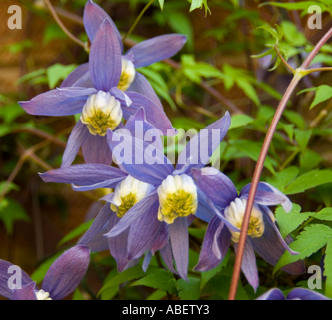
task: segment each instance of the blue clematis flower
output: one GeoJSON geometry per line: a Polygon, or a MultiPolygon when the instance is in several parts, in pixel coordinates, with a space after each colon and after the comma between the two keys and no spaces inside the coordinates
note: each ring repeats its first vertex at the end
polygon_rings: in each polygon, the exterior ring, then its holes
{"type": "MultiPolygon", "coordinates": [[[[153,186],[149,184],[133,178],[120,168],[102,164],[79,164],[52,170],[39,175],[46,182],[69,183],[73,185],[73,189],[77,191],[84,191],[102,188],[115,188],[114,192],[105,196],[100,199],[109,202],[100,211],[89,229],[77,244],[89,246],[92,252],[95,252],[109,249],[110,253],[116,259],[118,270],[122,271],[138,262],[139,259],[128,260],[127,255],[127,243],[128,231],[124,232],[113,238],[107,238],[103,235],[110,231],[119,221],[131,207],[142,199],[152,191],[153,186]]],[[[144,109],[140,108],[134,116],[130,117],[123,128],[115,130],[121,132],[125,132],[131,136],[141,137],[148,136],[156,141],[152,143],[160,150],[162,150],[162,142],[160,138],[160,132],[153,127],[146,119],[144,109]]]]}
{"type": "Polygon", "coordinates": [[[268,291],[257,298],[256,300],[330,300],[329,298],[315,291],[303,288],[296,288],[292,290],[288,293],[286,297],[285,296],[281,290],[277,288],[273,288],[268,291]]]}
{"type": "MultiPolygon", "coordinates": [[[[204,271],[209,270],[217,266],[223,260],[232,242],[236,251],[248,196],[250,188],[250,184],[244,187],[238,195],[234,185],[228,177],[214,168],[204,168],[199,170],[193,168],[192,173],[198,187],[202,189],[210,200],[210,204],[214,209],[215,215],[209,223],[203,243],[198,263],[195,267],[195,270],[204,271]]],[[[281,204],[287,213],[292,207],[290,200],[282,193],[267,183],[260,182],[255,197],[254,205],[251,214],[242,265],[241,268],[251,286],[256,290],[259,283],[258,273],[256,263],[255,251],[266,261],[274,266],[286,249],[292,254],[297,254],[288,247],[288,243],[292,241],[290,237],[283,239],[276,225],[275,218],[268,206],[277,205],[281,204]]],[[[302,261],[298,261],[283,267],[283,270],[292,274],[300,274],[305,272],[304,266],[302,261]]]]}
{"type": "Polygon", "coordinates": [[[15,265],[15,280],[12,284],[9,278],[13,276],[13,270],[10,269],[14,266],[9,262],[4,260],[0,260],[0,295],[11,300],[61,300],[73,292],[79,284],[84,276],[88,268],[90,259],[90,248],[84,245],[77,245],[63,253],[60,257],[56,259],[47,272],[45,276],[40,290],[36,287],[36,283],[22,270],[20,270],[21,278],[18,279],[19,275],[15,265]]]}
{"type": "Polygon", "coordinates": [[[69,138],[62,160],[62,167],[69,166],[74,160],[81,146],[85,162],[92,163],[110,164],[111,154],[106,142],[106,133],[109,128],[113,130],[121,124],[122,118],[127,119],[141,107],[146,111],[147,119],[166,135],[172,135],[176,133],[162,108],[153,101],[140,93],[129,91],[125,93],[117,87],[121,81],[122,65],[121,47],[118,38],[118,34],[109,19],[105,19],[95,33],[91,48],[88,65],[90,82],[84,82],[84,77],[77,81],[74,85],[67,82],[67,85],[41,94],[28,101],[19,103],[26,112],[33,115],[54,116],[64,116],[82,113],[80,119],[75,126],[69,138]]]}
{"type": "MultiPolygon", "coordinates": [[[[138,180],[153,186],[153,190],[146,196],[129,209],[114,227],[105,236],[110,237],[116,237],[124,232],[128,232],[127,240],[128,260],[135,260],[147,251],[146,267],[152,254],[159,250],[169,269],[173,271],[173,257],[177,268],[177,272],[182,278],[187,279],[189,244],[187,226],[195,216],[208,222],[214,214],[209,207],[201,190],[196,185],[191,175],[191,168],[201,168],[207,164],[213,152],[219,145],[230,125],[230,117],[227,112],[222,118],[202,130],[190,140],[178,158],[176,168],[159,148],[153,147],[148,143],[124,133],[108,130],[108,141],[117,162],[121,158],[121,166],[129,175],[138,180]]],[[[126,187],[122,192],[126,193],[126,187]]]]}
{"type": "MultiPolygon", "coordinates": [[[[121,52],[122,70],[120,79],[117,87],[123,91],[133,91],[142,94],[152,100],[162,108],[161,102],[147,79],[135,69],[137,68],[147,66],[165,59],[169,58],[177,53],[184,45],[186,41],[186,36],[179,34],[169,34],[158,36],[135,45],[124,54],[121,36],[111,17],[99,6],[90,0],[86,4],[84,10],[83,20],[86,32],[90,41],[93,42],[98,29],[105,19],[109,21],[117,37],[121,52]]],[[[65,80],[61,86],[89,86],[91,82],[89,72],[88,64],[83,64],[75,69],[65,80]]]]}

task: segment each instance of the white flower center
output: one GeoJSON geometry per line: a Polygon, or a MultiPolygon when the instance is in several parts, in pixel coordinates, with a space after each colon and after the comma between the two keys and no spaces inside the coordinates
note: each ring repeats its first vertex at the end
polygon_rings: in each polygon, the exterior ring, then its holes
{"type": "Polygon", "coordinates": [[[197,209],[197,188],[192,178],[185,174],[180,175],[169,175],[162,183],[157,190],[159,198],[158,220],[164,221],[171,225],[177,217],[185,217],[191,214],[195,214],[197,209]]]}
{"type": "Polygon", "coordinates": [[[42,290],[40,290],[37,292],[36,293],[37,300],[53,300],[50,298],[50,294],[41,289],[42,290]]]}
{"type": "MultiPolygon", "coordinates": [[[[224,212],[226,219],[239,229],[241,229],[243,219],[247,200],[245,199],[236,198],[225,210],[224,212]]],[[[248,230],[247,234],[253,238],[257,237],[257,238],[262,236],[264,232],[265,225],[263,219],[263,214],[257,207],[253,206],[250,218],[248,230]]],[[[239,241],[240,233],[232,230],[230,230],[232,235],[232,241],[237,243],[239,241]]]]}
{"type": "Polygon", "coordinates": [[[90,96],[87,100],[86,104],[84,105],[80,119],[82,123],[86,124],[91,134],[96,135],[104,136],[107,132],[107,128],[113,130],[121,123],[123,112],[122,114],[121,103],[117,99],[108,92],[98,91],[97,93],[90,96]]]}
{"type": "Polygon", "coordinates": [[[121,90],[124,91],[126,91],[134,80],[136,72],[135,69],[134,65],[131,61],[125,60],[127,59],[122,58],[122,71],[120,79],[117,87],[121,90]]]}
{"type": "Polygon", "coordinates": [[[116,212],[117,216],[121,218],[131,207],[141,200],[153,190],[153,186],[147,183],[145,183],[136,179],[131,176],[127,176],[123,181],[116,186],[114,193],[113,202],[111,205],[111,209],[116,212]]]}

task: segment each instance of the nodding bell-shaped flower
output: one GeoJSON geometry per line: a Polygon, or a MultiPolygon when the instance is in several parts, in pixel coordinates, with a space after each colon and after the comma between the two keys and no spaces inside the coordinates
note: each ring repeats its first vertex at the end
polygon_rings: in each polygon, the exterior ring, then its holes
{"type": "Polygon", "coordinates": [[[164,180],[158,188],[157,191],[159,198],[158,220],[163,221],[169,224],[173,223],[177,217],[186,217],[192,214],[195,214],[197,209],[197,189],[196,185],[194,181],[191,177],[186,174],[180,175],[170,175],[164,180]]]}
{"type": "Polygon", "coordinates": [[[115,212],[119,218],[122,218],[129,209],[134,205],[145,197],[152,191],[153,187],[152,185],[138,180],[131,176],[127,176],[124,180],[117,185],[114,192],[111,205],[111,209],[115,212]]]}
{"type": "Polygon", "coordinates": [[[121,104],[119,100],[118,100],[108,92],[98,91],[97,93],[90,96],[84,106],[82,112],[80,119],[82,123],[87,125],[89,131],[92,135],[96,135],[105,136],[108,128],[114,130],[121,122],[123,113],[121,108],[121,104]]]}
{"type": "MultiPolygon", "coordinates": [[[[247,202],[247,200],[245,199],[236,198],[231,202],[229,206],[225,208],[224,213],[226,219],[234,226],[240,230],[242,225],[245,210],[247,202]]],[[[261,210],[256,206],[254,206],[251,213],[250,218],[248,230],[247,234],[252,238],[258,238],[262,236],[264,232],[264,227],[263,214],[261,210]]],[[[240,232],[230,229],[232,236],[232,241],[236,243],[239,242],[240,232]]]]}

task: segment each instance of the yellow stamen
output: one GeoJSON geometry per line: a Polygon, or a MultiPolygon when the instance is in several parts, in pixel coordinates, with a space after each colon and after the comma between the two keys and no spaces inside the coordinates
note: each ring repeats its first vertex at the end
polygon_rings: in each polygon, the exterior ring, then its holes
{"type": "Polygon", "coordinates": [[[122,58],[122,71],[120,79],[117,88],[123,91],[126,91],[134,80],[135,76],[135,68],[132,62],[122,58]]]}

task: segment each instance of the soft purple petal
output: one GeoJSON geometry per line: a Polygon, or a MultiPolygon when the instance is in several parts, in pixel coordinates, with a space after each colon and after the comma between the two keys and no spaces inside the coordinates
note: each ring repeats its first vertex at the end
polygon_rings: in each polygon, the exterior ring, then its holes
{"type": "Polygon", "coordinates": [[[9,288],[8,286],[8,282],[9,278],[13,276],[12,281],[9,283],[18,286],[23,286],[28,284],[32,282],[32,279],[19,267],[7,261],[3,260],[0,259],[0,295],[8,299],[11,299],[12,293],[12,289],[15,289],[13,288],[9,288]],[[22,282],[23,283],[16,283],[16,279],[20,278],[21,276],[22,282]]]}
{"type": "Polygon", "coordinates": [[[106,136],[107,135],[103,136],[88,134],[82,144],[82,151],[85,163],[98,163],[107,165],[111,165],[112,161],[112,153],[108,145],[106,136]]]}
{"type": "Polygon", "coordinates": [[[281,290],[277,288],[272,288],[274,289],[271,289],[262,295],[257,298],[256,300],[285,300],[284,294],[283,294],[281,290]]]}
{"type": "Polygon", "coordinates": [[[90,134],[86,126],[79,120],[74,127],[70,135],[63,155],[61,167],[67,167],[71,165],[75,159],[83,143],[90,134]]]}
{"type": "Polygon", "coordinates": [[[198,202],[196,211],[195,216],[204,221],[208,222],[212,221],[211,220],[215,215],[215,208],[211,206],[211,202],[199,187],[197,189],[197,202],[198,202]]]}
{"type": "MultiPolygon", "coordinates": [[[[259,182],[255,196],[255,202],[259,204],[268,206],[281,204],[286,212],[289,212],[292,208],[292,204],[288,197],[272,186],[267,183],[263,182],[259,182]]],[[[248,184],[241,190],[240,197],[243,198],[247,199],[249,194],[251,184],[248,184]]]]}
{"type": "Polygon", "coordinates": [[[99,212],[97,216],[90,227],[81,238],[78,242],[78,245],[84,245],[89,247],[92,252],[96,252],[104,250],[108,248],[107,242],[103,234],[109,230],[109,222],[113,215],[115,216],[115,213],[111,211],[109,204],[105,204],[99,212]],[[106,243],[106,247],[104,246],[106,243]]]}
{"type": "Polygon", "coordinates": [[[67,167],[51,170],[41,174],[40,175],[44,182],[49,182],[64,183],[73,184],[81,186],[89,186],[106,182],[110,186],[111,182],[115,184],[120,181],[128,175],[121,170],[117,168],[102,164],[78,164],[67,167]]]}
{"type": "Polygon", "coordinates": [[[192,168],[201,168],[205,166],[208,162],[214,151],[219,146],[229,127],[231,122],[230,116],[227,111],[226,114],[220,119],[208,126],[204,129],[200,130],[200,132],[190,139],[185,148],[179,156],[178,161],[176,168],[177,170],[181,170],[185,166],[188,173],[192,168]]]}
{"type": "Polygon", "coordinates": [[[228,207],[233,200],[238,196],[235,186],[229,178],[218,170],[212,167],[207,167],[202,169],[197,169],[193,168],[191,171],[192,175],[195,180],[196,184],[212,201],[216,207],[220,209],[228,207]]]}
{"type": "Polygon", "coordinates": [[[54,300],[60,300],[64,298],[74,291],[80,283],[86,272],[88,268],[90,260],[90,249],[86,246],[81,245],[77,245],[66,251],[54,262],[48,270],[45,276],[42,286],[43,290],[50,293],[50,297],[54,300]]]}
{"type": "Polygon", "coordinates": [[[160,252],[161,256],[167,267],[172,273],[177,274],[179,273],[175,270],[173,262],[173,258],[172,251],[170,246],[170,242],[168,241],[165,246],[160,249],[160,252]]]}
{"type": "Polygon", "coordinates": [[[118,100],[121,102],[122,107],[127,107],[131,106],[132,102],[130,98],[129,97],[126,92],[124,92],[118,88],[117,87],[113,87],[110,91],[111,95],[112,95],[118,100]]]}
{"type": "Polygon", "coordinates": [[[28,113],[32,115],[45,116],[64,116],[76,114],[81,113],[83,107],[87,100],[90,95],[95,93],[97,91],[93,88],[69,87],[71,88],[59,88],[40,94],[28,101],[23,102],[19,102],[20,106],[28,113]]]}
{"type": "Polygon", "coordinates": [[[77,87],[92,88],[93,86],[89,71],[89,63],[85,63],[79,66],[70,73],[61,84],[59,88],[72,87],[77,87]]]}
{"type": "Polygon", "coordinates": [[[163,223],[160,230],[159,229],[159,234],[155,242],[152,246],[151,249],[151,253],[154,254],[155,254],[155,252],[163,248],[167,243],[169,239],[169,234],[168,225],[167,223],[163,223]]]}
{"type": "Polygon", "coordinates": [[[330,300],[329,298],[319,293],[312,290],[307,289],[303,288],[295,288],[288,294],[286,299],[289,300],[330,300]]]}
{"type": "Polygon", "coordinates": [[[159,185],[164,179],[174,171],[174,167],[165,156],[162,151],[156,148],[155,146],[145,142],[132,136],[131,135],[129,129],[124,133],[124,128],[113,132],[109,129],[107,133],[108,143],[112,151],[113,156],[113,160],[125,170],[128,174],[141,181],[155,185],[159,185]]]}
{"type": "Polygon", "coordinates": [[[171,136],[175,135],[178,132],[173,127],[170,121],[164,111],[153,101],[139,93],[127,91],[126,93],[130,99],[131,99],[132,103],[129,108],[123,108],[124,119],[128,119],[132,115],[136,113],[139,108],[143,107],[145,112],[147,121],[151,123],[155,127],[162,131],[164,135],[171,136]]]}
{"type": "MultiPolygon", "coordinates": [[[[263,236],[256,238],[252,238],[251,240],[255,250],[261,257],[271,265],[275,265],[286,250],[289,250],[291,254],[297,254],[289,248],[286,242],[282,237],[274,222],[271,220],[269,215],[263,213],[264,224],[265,226],[263,236]]],[[[301,274],[305,272],[303,261],[297,261],[282,268],[283,270],[292,274],[301,274]]]]}
{"type": "Polygon", "coordinates": [[[173,255],[177,270],[179,274],[183,279],[187,281],[187,276],[189,260],[189,243],[188,226],[187,219],[179,217],[175,219],[173,223],[169,225],[169,229],[170,241],[173,255]]]}
{"type": "Polygon", "coordinates": [[[203,242],[200,254],[198,263],[193,270],[204,271],[210,270],[212,269],[219,265],[219,264],[224,258],[230,246],[231,241],[231,237],[228,230],[220,220],[216,215],[211,221],[208,226],[206,232],[203,242]],[[218,251],[218,256],[213,252],[218,251]],[[212,248],[217,247],[217,250],[212,248]]]}
{"type": "Polygon", "coordinates": [[[107,19],[111,24],[114,31],[117,35],[119,45],[121,48],[121,53],[123,49],[123,45],[122,41],[121,36],[116,26],[113,21],[107,13],[99,6],[93,2],[94,1],[89,0],[86,4],[84,9],[83,20],[86,32],[90,40],[92,43],[98,30],[105,19],[107,19]]]}
{"type": "Polygon", "coordinates": [[[139,93],[145,96],[151,100],[158,106],[162,109],[163,109],[162,103],[161,102],[155,91],[152,87],[150,83],[145,77],[145,76],[140,73],[136,71],[135,77],[133,82],[131,84],[127,91],[130,91],[139,93]]]}
{"type": "Polygon", "coordinates": [[[144,109],[140,107],[136,113],[127,120],[125,127],[131,134],[131,135],[143,140],[143,139],[147,142],[151,142],[159,150],[163,151],[163,145],[161,137],[162,136],[162,132],[147,121],[144,109]]]}
{"type": "MultiPolygon", "coordinates": [[[[128,229],[123,232],[115,237],[106,237],[110,253],[114,259],[115,259],[117,264],[117,268],[119,272],[123,271],[127,266],[129,262],[128,255],[127,245],[128,241],[128,237],[129,229],[128,229]]],[[[108,231],[112,229],[121,219],[117,217],[117,216],[113,211],[113,213],[110,220],[108,231]]]]}
{"type": "Polygon", "coordinates": [[[145,255],[142,265],[142,268],[144,272],[146,272],[150,263],[152,258],[152,254],[151,251],[148,251],[145,255]]]}
{"type": "MultiPolygon", "coordinates": [[[[256,259],[253,247],[249,237],[247,237],[243,254],[243,258],[241,268],[248,282],[253,288],[256,293],[257,288],[259,284],[258,269],[257,271],[256,259]]],[[[236,254],[237,252],[238,244],[234,242],[234,247],[236,254]]]]}
{"type": "Polygon", "coordinates": [[[22,287],[21,289],[17,289],[13,290],[13,292],[11,300],[37,300],[36,291],[36,283],[34,282],[32,282],[28,284],[23,286],[22,287]]]}
{"type": "Polygon", "coordinates": [[[130,227],[130,225],[138,219],[142,219],[143,215],[149,215],[151,207],[153,210],[159,201],[158,195],[156,191],[154,191],[134,205],[131,209],[129,209],[126,213],[120,220],[105,236],[110,237],[114,237],[118,235],[130,227]]]}
{"type": "Polygon", "coordinates": [[[147,66],[159,61],[169,58],[176,54],[184,45],[186,41],[186,36],[178,34],[168,34],[166,35],[158,36],[148,40],[142,42],[129,49],[126,56],[130,57],[136,68],[141,67],[147,66]]]}
{"type": "Polygon", "coordinates": [[[109,20],[105,20],[98,31],[92,43],[89,58],[89,68],[91,77],[96,89],[106,92],[110,91],[111,88],[117,86],[121,75],[122,67],[121,48],[118,41],[116,33],[109,20]]]}
{"type": "Polygon", "coordinates": [[[156,201],[148,208],[148,212],[139,219],[136,220],[131,226],[129,231],[128,242],[128,257],[130,260],[141,257],[146,251],[151,249],[161,231],[164,222],[159,221],[157,217],[158,213],[159,202],[156,201]]]}

